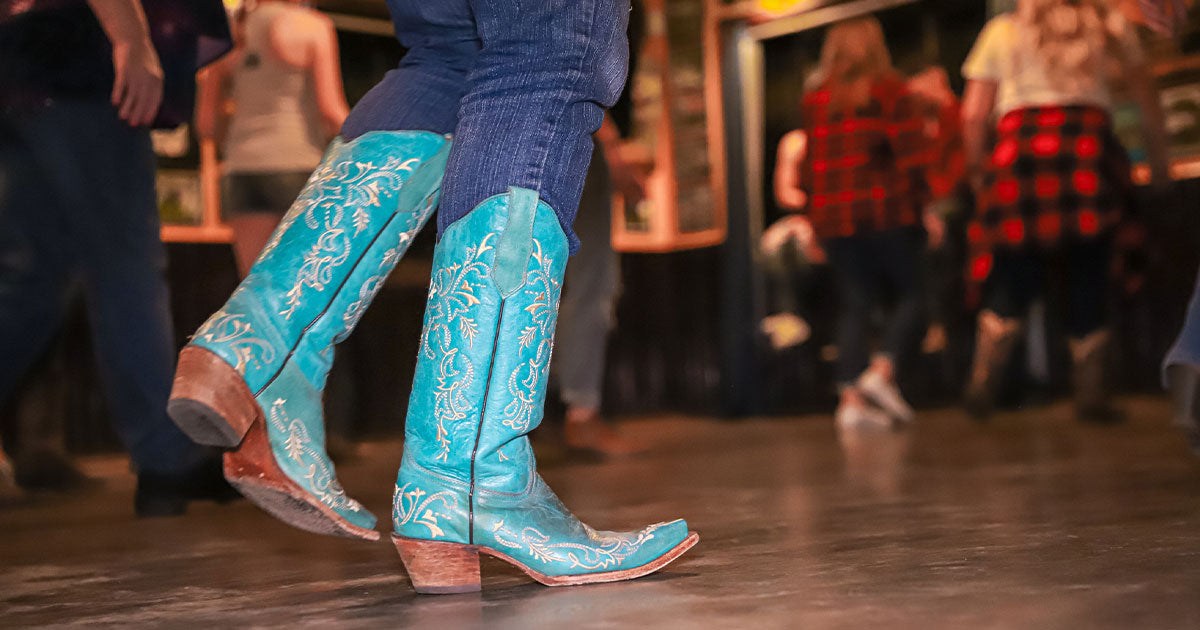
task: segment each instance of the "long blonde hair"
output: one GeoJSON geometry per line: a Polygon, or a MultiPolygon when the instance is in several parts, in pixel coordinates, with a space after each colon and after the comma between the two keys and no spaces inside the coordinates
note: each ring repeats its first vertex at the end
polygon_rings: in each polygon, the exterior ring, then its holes
{"type": "Polygon", "coordinates": [[[883,78],[897,76],[884,36],[880,22],[872,16],[864,16],[843,21],[832,25],[826,33],[817,67],[806,80],[806,91],[827,88],[831,91],[831,102],[836,106],[861,105],[868,99],[871,85],[883,78]]]}
{"type": "Polygon", "coordinates": [[[1052,78],[1076,87],[1085,86],[1114,74],[1117,66],[1125,61],[1127,53],[1123,44],[1130,25],[1119,10],[1112,8],[1106,0],[1019,0],[1016,14],[1019,21],[1029,28],[1033,38],[1033,49],[1046,66],[1052,78]]]}

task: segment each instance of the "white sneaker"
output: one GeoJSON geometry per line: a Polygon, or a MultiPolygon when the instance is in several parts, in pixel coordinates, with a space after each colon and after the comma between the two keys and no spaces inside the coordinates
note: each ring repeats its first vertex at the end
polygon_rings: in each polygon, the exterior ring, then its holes
{"type": "Polygon", "coordinates": [[[866,397],[896,419],[906,423],[911,422],[915,419],[915,411],[904,399],[901,393],[894,383],[886,381],[874,371],[868,371],[859,378],[856,388],[866,397]]]}
{"type": "Polygon", "coordinates": [[[835,414],[835,423],[838,429],[851,431],[872,430],[891,430],[894,420],[884,411],[867,405],[857,404],[841,404],[835,414]]]}

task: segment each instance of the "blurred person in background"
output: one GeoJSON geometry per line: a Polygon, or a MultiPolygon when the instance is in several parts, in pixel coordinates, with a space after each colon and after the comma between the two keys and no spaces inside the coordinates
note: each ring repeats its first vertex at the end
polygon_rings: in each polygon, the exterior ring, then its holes
{"type": "Polygon", "coordinates": [[[1110,402],[1105,380],[1108,333],[1106,312],[1114,230],[1126,215],[1131,200],[1130,161],[1112,131],[1113,83],[1122,76],[1142,111],[1153,184],[1161,190],[1168,180],[1163,116],[1145,59],[1132,25],[1102,0],[1020,0],[1014,13],[996,16],[985,26],[962,70],[968,81],[964,103],[964,135],[968,168],[978,199],[977,215],[968,228],[970,280],[982,283],[982,311],[979,317],[975,357],[966,394],[967,409],[976,417],[987,417],[992,410],[999,378],[1021,333],[1023,318],[1037,297],[1057,298],[1069,339],[1077,414],[1081,420],[1105,422],[1121,418],[1110,402]],[[993,129],[996,141],[989,156],[984,148],[993,129]]]}
{"type": "MultiPolygon", "coordinates": [[[[951,352],[951,339],[964,310],[961,268],[965,257],[960,236],[969,211],[970,192],[964,176],[965,164],[962,140],[961,103],[951,88],[947,72],[941,66],[930,66],[912,76],[908,82],[908,88],[919,101],[924,125],[924,134],[930,148],[928,180],[933,201],[928,210],[941,218],[939,224],[944,225],[939,247],[931,247],[924,259],[929,323],[920,347],[925,354],[942,354],[950,372],[958,370],[951,352]]],[[[955,387],[961,387],[961,381],[955,380],[955,387]]]]}
{"type": "Polygon", "coordinates": [[[580,240],[579,248],[567,270],[555,345],[558,360],[552,364],[551,382],[556,383],[561,402],[566,407],[563,428],[563,441],[569,450],[586,455],[621,456],[634,454],[642,450],[640,446],[621,436],[613,423],[603,417],[601,412],[609,335],[615,323],[615,309],[621,290],[620,259],[612,246],[612,205],[614,193],[620,195],[626,207],[636,207],[645,197],[645,179],[652,162],[636,143],[627,140],[633,131],[634,117],[632,88],[644,37],[644,11],[638,2],[633,2],[629,18],[629,64],[624,89],[614,105],[608,109],[600,128],[594,135],[593,158],[588,167],[574,229],[580,240]]]}
{"type": "Polygon", "coordinates": [[[260,0],[250,3],[240,24],[237,49],[201,73],[196,128],[198,138],[220,142],[223,161],[222,205],[225,221],[234,229],[234,251],[239,273],[244,277],[321,158],[326,144],[337,134],[349,111],[343,90],[336,36],[331,19],[303,4],[303,0],[260,0]],[[231,102],[233,109],[225,121],[223,108],[231,102]]]}
{"type": "Polygon", "coordinates": [[[896,384],[897,364],[911,354],[924,331],[922,259],[927,229],[931,245],[942,239],[941,218],[926,209],[930,194],[927,172],[931,155],[919,101],[893,66],[878,19],[866,16],[835,24],[827,32],[818,67],[808,79],[802,106],[804,143],[787,136],[784,141],[807,150],[781,155],[798,174],[793,185],[777,191],[785,207],[802,208],[801,213],[780,220],[763,234],[763,246],[770,251],[791,237],[800,244],[808,261],[829,263],[839,292],[836,376],[840,397],[835,419],[840,427],[885,426],[913,420],[914,414],[896,384]],[[895,298],[879,353],[871,355],[869,327],[873,309],[886,293],[895,298]]]}
{"type": "Polygon", "coordinates": [[[1165,383],[1172,393],[1174,412],[1174,423],[1183,430],[1193,451],[1200,456],[1200,277],[1198,277],[1183,329],[1164,361],[1163,374],[1165,383]]]}
{"type": "MultiPolygon", "coordinates": [[[[803,344],[811,337],[811,327],[805,318],[816,265],[825,262],[815,242],[811,224],[786,218],[776,228],[767,230],[761,243],[771,299],[770,312],[760,323],[760,330],[767,336],[772,348],[778,351],[803,344]],[[815,254],[819,260],[809,260],[805,254],[815,254]]],[[[781,208],[792,211],[803,210],[808,201],[800,181],[801,167],[807,154],[808,137],[801,128],[786,133],[777,147],[776,167],[773,178],[773,187],[776,203],[781,208]]]]}
{"type": "Polygon", "coordinates": [[[613,424],[601,415],[608,338],[615,321],[615,306],[620,293],[620,260],[611,243],[612,203],[614,191],[622,196],[626,204],[637,204],[645,196],[642,175],[626,157],[620,127],[607,115],[601,128],[595,135],[595,147],[586,177],[574,229],[581,242],[566,275],[555,348],[559,360],[553,363],[551,378],[556,381],[562,403],[566,406],[562,437],[568,449],[586,454],[605,456],[632,455],[642,450],[638,445],[620,435],[613,424]]]}
{"type": "Polygon", "coordinates": [[[118,436],[129,451],[138,474],[135,508],[140,516],[181,514],[192,499],[227,499],[230,488],[220,479],[219,462],[210,451],[194,446],[163,413],[172,378],[173,340],[155,190],[155,159],[150,140],[150,127],[175,127],[191,118],[195,93],[194,74],[199,67],[228,50],[230,41],[224,9],[217,0],[33,0],[0,5],[0,210],[0,364],[0,398],[6,398],[61,325],[67,289],[77,280],[82,287],[102,378],[118,436]]]}
{"type": "Polygon", "coordinates": [[[452,1],[388,0],[396,35],[407,51],[400,64],[359,101],[246,278],[182,351],[168,411],[175,422],[197,441],[225,447],[225,476],[249,499],[282,521],[310,532],[378,540],[375,516],[343,490],[326,450],[322,395],[336,344],[351,334],[386,278],[436,207],[438,238],[405,429],[404,454],[395,483],[389,526],[411,582],[419,593],[454,593],[480,590],[479,554],[496,554],[546,585],[603,582],[647,576],[680,556],[699,540],[682,519],[625,532],[598,532],[572,516],[538,474],[528,435],[542,422],[553,339],[567,259],[580,245],[572,229],[597,129],[626,82],[630,0],[456,0],[452,1]]]}

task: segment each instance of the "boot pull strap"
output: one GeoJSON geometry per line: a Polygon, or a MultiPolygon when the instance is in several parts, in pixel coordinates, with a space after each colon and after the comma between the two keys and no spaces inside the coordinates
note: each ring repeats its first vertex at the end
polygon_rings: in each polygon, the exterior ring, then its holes
{"type": "Polygon", "coordinates": [[[539,200],[537,192],[512,185],[508,192],[508,213],[507,222],[498,242],[494,262],[493,279],[502,297],[507,298],[515,294],[525,283],[525,276],[529,259],[533,252],[533,227],[539,200]]]}
{"type": "MultiPolygon", "coordinates": [[[[421,196],[427,194],[430,189],[440,189],[452,144],[451,140],[446,140],[434,155],[427,159],[411,176],[400,189],[398,196],[398,207],[408,207],[415,208],[423,201],[421,196]]],[[[434,199],[435,204],[438,199],[434,199]]]]}

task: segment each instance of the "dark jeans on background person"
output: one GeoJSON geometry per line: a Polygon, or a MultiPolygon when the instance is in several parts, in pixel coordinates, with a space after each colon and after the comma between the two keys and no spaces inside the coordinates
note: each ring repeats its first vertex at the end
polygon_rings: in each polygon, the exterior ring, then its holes
{"type": "Polygon", "coordinates": [[[925,298],[921,271],[924,237],[920,228],[911,227],[826,240],[823,244],[839,296],[839,309],[837,339],[838,357],[834,373],[837,383],[843,386],[854,382],[870,363],[869,331],[873,310],[884,302],[881,298],[889,296],[894,304],[886,325],[880,350],[898,365],[913,351],[923,331],[925,298]]]}
{"type": "Polygon", "coordinates": [[[1050,310],[1061,315],[1066,332],[1072,338],[1082,338],[1104,327],[1107,321],[1107,306],[1112,246],[1107,237],[1083,241],[1069,241],[1048,249],[1031,244],[1019,249],[997,248],[993,255],[993,267],[984,286],[983,307],[1004,318],[1022,319],[1027,316],[1030,306],[1038,297],[1045,297],[1050,310]]]}
{"type": "Polygon", "coordinates": [[[444,179],[438,219],[439,234],[482,201],[515,185],[533,190],[557,213],[574,253],[579,243],[572,230],[592,149],[591,134],[600,127],[604,107],[612,106],[624,86],[629,56],[627,33],[630,0],[387,0],[398,40],[409,50],[399,64],[355,106],[341,132],[348,140],[373,130],[425,130],[455,135],[444,179]]]}
{"type": "Polygon", "coordinates": [[[67,293],[77,283],[82,289],[94,345],[115,428],[139,470],[167,474],[182,472],[197,464],[205,453],[176,428],[164,411],[173,379],[174,342],[165,277],[166,255],[160,239],[155,183],[155,163],[148,130],[127,127],[107,101],[61,101],[52,103],[37,113],[19,116],[0,113],[0,400],[13,394],[13,388],[45,348],[63,320],[67,293]]]}
{"type": "Polygon", "coordinates": [[[1165,358],[1164,365],[1164,380],[1166,370],[1175,365],[1183,365],[1190,366],[1193,371],[1200,372],[1200,275],[1198,275],[1195,289],[1193,293],[1184,324],[1179,336],[1165,358]]]}
{"type": "Polygon", "coordinates": [[[582,242],[565,273],[565,285],[560,314],[556,328],[555,359],[551,364],[552,378],[556,378],[563,403],[570,407],[599,410],[602,399],[608,337],[614,323],[616,302],[620,289],[620,261],[611,244],[611,218],[612,186],[606,159],[597,152],[588,171],[575,228],[582,242]]]}

